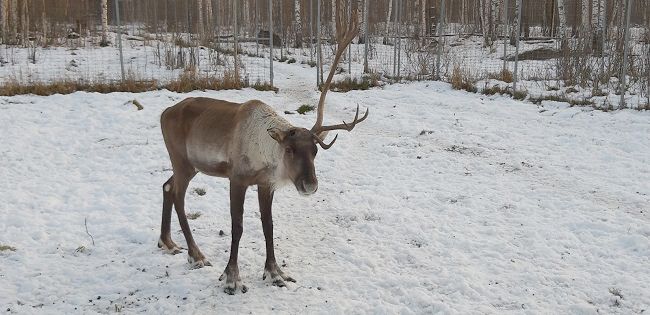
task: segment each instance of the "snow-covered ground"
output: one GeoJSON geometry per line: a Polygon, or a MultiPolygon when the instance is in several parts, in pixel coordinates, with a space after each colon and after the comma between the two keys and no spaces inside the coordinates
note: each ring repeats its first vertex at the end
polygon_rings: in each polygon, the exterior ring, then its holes
{"type": "MultiPolygon", "coordinates": [[[[10,313],[43,314],[138,312],[169,314],[281,313],[424,314],[497,314],[508,313],[545,314],[648,313],[650,302],[650,113],[628,110],[605,113],[546,101],[541,107],[499,96],[492,97],[452,90],[447,84],[436,82],[397,84],[365,91],[328,94],[327,123],[350,118],[357,104],[370,108],[370,118],[351,133],[342,132],[332,149],[320,152],[316,164],[321,187],[315,196],[303,197],[288,188],[276,194],[274,209],[276,255],[284,270],[299,281],[279,289],[262,280],[265,249],[255,192],[248,192],[239,260],[242,281],[250,288],[248,294],[226,295],[218,279],[228,259],[230,242],[227,180],[198,175],[192,182],[187,197],[188,211],[202,214],[190,222],[196,241],[214,266],[190,271],[185,252],[172,257],[157,248],[162,200],[162,184],[170,175],[170,165],[160,132],[159,115],[167,107],[189,96],[206,96],[237,101],[259,98],[271,105],[296,125],[311,127],[316,115],[283,114],[304,105],[318,102],[308,66],[277,64],[276,80],[280,93],[245,90],[181,94],[164,91],[102,94],[76,93],[69,95],[0,97],[0,244],[16,248],[0,251],[0,310],[10,313]],[[135,98],[145,107],[139,112],[130,102],[135,98]],[[195,192],[198,187],[208,192],[203,197],[195,192]]],[[[185,245],[175,216],[172,223],[173,239],[185,245]]]]}

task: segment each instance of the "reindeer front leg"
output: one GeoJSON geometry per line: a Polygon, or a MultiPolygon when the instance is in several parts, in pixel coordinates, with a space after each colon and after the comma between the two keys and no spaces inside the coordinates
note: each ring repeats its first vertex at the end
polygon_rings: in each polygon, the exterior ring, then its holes
{"type": "Polygon", "coordinates": [[[283,272],[278,266],[276,262],[274,253],[273,236],[272,208],[273,194],[273,190],[268,186],[259,185],[258,188],[258,197],[262,223],[266,246],[266,258],[263,279],[269,278],[275,286],[282,287],[286,286],[284,281],[296,282],[295,280],[283,272]]]}
{"type": "Polygon", "coordinates": [[[228,263],[223,273],[218,280],[222,281],[225,277],[226,281],[224,292],[233,295],[239,287],[243,293],[247,293],[248,288],[241,283],[241,279],[239,275],[238,262],[238,250],[239,244],[243,231],[243,207],[247,186],[235,183],[231,180],[230,185],[231,231],[232,236],[230,258],[228,263]]]}

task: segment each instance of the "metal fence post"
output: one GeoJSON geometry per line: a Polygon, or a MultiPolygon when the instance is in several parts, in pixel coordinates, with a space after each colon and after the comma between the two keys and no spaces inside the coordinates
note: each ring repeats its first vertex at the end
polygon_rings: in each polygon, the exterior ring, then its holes
{"type": "MultiPolygon", "coordinates": [[[[351,51],[352,45],[348,45],[348,73],[351,77],[351,55],[351,51]]],[[[351,20],[352,12],[352,1],[349,1],[348,4],[348,18],[349,22],[351,20]]]]}
{"type": "Polygon", "coordinates": [[[280,37],[280,61],[284,60],[284,43],[286,40],[284,31],[283,18],[283,6],[281,3],[279,6],[279,13],[280,33],[279,31],[280,37]]]}
{"type": "Polygon", "coordinates": [[[369,38],[368,31],[368,25],[369,21],[368,17],[369,13],[368,0],[364,0],[364,9],[363,11],[364,15],[363,20],[364,18],[364,73],[368,73],[369,72],[368,63],[368,52],[369,44],[368,42],[369,38]]]}
{"type": "Polygon", "coordinates": [[[214,24],[215,40],[215,47],[216,57],[218,61],[219,59],[220,35],[219,28],[219,21],[220,23],[219,16],[219,5],[218,7],[219,1],[215,1],[213,7],[214,24]]]}
{"type": "Polygon", "coordinates": [[[397,18],[398,22],[397,27],[397,37],[398,35],[397,41],[398,45],[397,47],[398,51],[397,60],[397,77],[399,81],[401,77],[401,32],[400,27],[401,23],[402,5],[402,0],[398,0],[399,6],[397,6],[396,11],[398,16],[397,18]]]}
{"type": "Polygon", "coordinates": [[[627,74],[628,58],[630,31],[630,22],[633,0],[626,0],[626,18],[624,31],[625,33],[624,37],[624,41],[623,62],[621,72],[619,92],[620,92],[620,100],[619,109],[625,108],[626,76],[627,74]]]}
{"type": "Polygon", "coordinates": [[[441,4],[439,10],[439,16],[437,25],[438,41],[437,45],[436,70],[436,79],[439,80],[441,79],[440,68],[441,70],[441,59],[443,43],[442,37],[443,29],[442,31],[443,24],[442,22],[444,18],[445,14],[445,0],[440,0],[441,4]]]}
{"type": "Polygon", "coordinates": [[[273,52],[274,48],[273,37],[273,0],[269,0],[268,2],[269,10],[269,44],[270,50],[269,59],[270,81],[270,85],[273,86],[273,76],[274,78],[273,69],[273,52]]]}
{"type": "MultiPolygon", "coordinates": [[[[608,36],[607,27],[608,23],[607,22],[607,14],[603,14],[603,12],[599,12],[599,16],[601,14],[603,15],[602,26],[601,25],[602,31],[600,35],[601,37],[602,35],[601,50],[601,67],[600,71],[599,76],[596,81],[596,87],[599,83],[598,81],[605,77],[605,59],[606,44],[608,36]]],[[[604,5],[603,5],[606,11],[606,9],[608,4],[608,0],[602,0],[604,1],[604,5]]]]}
{"type": "Polygon", "coordinates": [[[117,29],[117,38],[119,51],[120,63],[121,73],[121,77],[122,81],[125,81],[125,74],[124,65],[123,52],[121,35],[122,31],[121,28],[120,17],[119,0],[115,0],[116,19],[117,29]]]}
{"type": "Polygon", "coordinates": [[[397,27],[399,0],[394,0],[394,12],[395,16],[393,20],[394,21],[393,23],[395,31],[394,41],[393,62],[393,77],[396,77],[397,69],[396,71],[397,61],[397,40],[398,32],[397,27]]]}
{"type": "Polygon", "coordinates": [[[517,30],[515,30],[516,34],[516,44],[514,60],[513,86],[513,93],[517,91],[518,71],[518,56],[520,43],[521,29],[522,4],[522,0],[517,0],[517,30]]]}
{"type": "Polygon", "coordinates": [[[504,29],[503,50],[504,50],[503,55],[503,68],[502,72],[505,72],[507,69],[507,50],[509,35],[509,9],[508,4],[509,6],[508,0],[504,0],[504,21],[505,25],[504,29]]]}
{"type": "Polygon", "coordinates": [[[239,73],[238,54],[238,6],[237,8],[238,1],[234,1],[233,4],[233,38],[234,46],[233,50],[234,54],[234,64],[235,78],[238,82],[240,79],[239,73]]]}
{"type": "Polygon", "coordinates": [[[316,27],[317,36],[317,87],[319,87],[323,81],[322,74],[322,58],[321,35],[321,0],[317,0],[317,16],[316,14],[317,28],[316,27]]]}
{"type": "Polygon", "coordinates": [[[313,31],[314,22],[313,24],[314,19],[313,8],[313,0],[309,0],[310,10],[310,22],[309,26],[310,30],[310,60],[313,64],[314,52],[314,40],[313,31]]]}

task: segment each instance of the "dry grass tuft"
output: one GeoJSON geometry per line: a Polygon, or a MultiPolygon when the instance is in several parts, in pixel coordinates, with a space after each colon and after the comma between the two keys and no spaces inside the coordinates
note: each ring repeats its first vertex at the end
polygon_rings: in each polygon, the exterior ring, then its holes
{"type": "Polygon", "coordinates": [[[15,252],[17,249],[15,247],[7,245],[2,244],[1,246],[0,244],[0,252],[6,251],[10,251],[15,252]]]}
{"type": "MultiPolygon", "coordinates": [[[[372,74],[368,75],[364,75],[361,79],[348,77],[341,81],[332,82],[330,86],[330,90],[336,92],[347,92],[353,90],[367,90],[372,87],[379,86],[379,76],[376,74],[372,74]]],[[[322,85],[320,89],[322,90],[322,85]]]]}
{"type": "Polygon", "coordinates": [[[477,92],[478,90],[475,85],[473,80],[467,72],[460,68],[457,64],[453,69],[451,79],[451,84],[453,89],[460,90],[465,90],[469,92],[477,92]]]}
{"type": "Polygon", "coordinates": [[[163,89],[183,93],[198,90],[209,90],[240,89],[249,85],[233,72],[227,70],[222,77],[202,76],[198,74],[196,70],[190,68],[185,71],[176,79],[164,85],[160,85],[156,80],[142,80],[131,76],[123,81],[103,82],[96,82],[81,80],[74,80],[66,79],[50,82],[22,82],[16,79],[10,79],[0,86],[0,96],[12,96],[26,94],[32,94],[46,96],[57,94],[69,94],[78,91],[105,93],[118,92],[131,92],[135,93],[163,89]]]}
{"type": "Polygon", "coordinates": [[[487,78],[502,81],[506,83],[512,83],[513,81],[513,76],[512,72],[506,69],[503,69],[502,71],[495,73],[489,73],[487,78]]]}
{"type": "Polygon", "coordinates": [[[69,94],[78,91],[97,92],[101,93],[120,92],[143,92],[157,89],[157,85],[156,81],[145,81],[132,79],[128,79],[124,81],[108,82],[92,82],[78,81],[66,79],[47,83],[43,82],[34,82],[22,83],[15,79],[11,79],[4,84],[0,86],[0,95],[5,96],[11,96],[25,94],[32,94],[46,96],[56,94],[69,94]]]}

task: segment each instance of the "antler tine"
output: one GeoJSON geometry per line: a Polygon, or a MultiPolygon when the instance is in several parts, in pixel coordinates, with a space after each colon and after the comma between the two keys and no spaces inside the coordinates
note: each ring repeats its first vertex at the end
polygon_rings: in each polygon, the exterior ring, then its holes
{"type": "Polygon", "coordinates": [[[321,138],[320,140],[320,137],[314,133],[312,133],[312,134],[314,138],[319,144],[323,149],[328,150],[333,145],[336,140],[338,136],[338,134],[336,135],[335,136],[333,140],[328,144],[325,144],[321,138]]]}
{"type": "Polygon", "coordinates": [[[344,121],[343,120],[343,124],[334,125],[326,126],[322,126],[316,131],[317,133],[326,131],[337,130],[341,130],[352,131],[355,126],[359,123],[363,121],[367,118],[369,113],[369,109],[366,109],[366,111],[362,118],[358,119],[359,113],[359,106],[357,105],[356,113],[353,122],[349,123],[349,124],[344,121]]]}
{"type": "MultiPolygon", "coordinates": [[[[315,123],[311,130],[314,132],[319,130],[322,125],[324,113],[324,106],[326,95],[330,88],[331,83],[337,67],[342,56],[348,46],[357,35],[358,33],[358,17],[355,10],[353,10],[351,18],[344,33],[337,34],[337,39],[339,43],[334,59],[327,78],[322,88],[317,109],[317,118],[315,123]]],[[[340,4],[340,0],[338,0],[336,5],[340,4]]],[[[340,14],[336,15],[340,18],[340,14]]]]}

